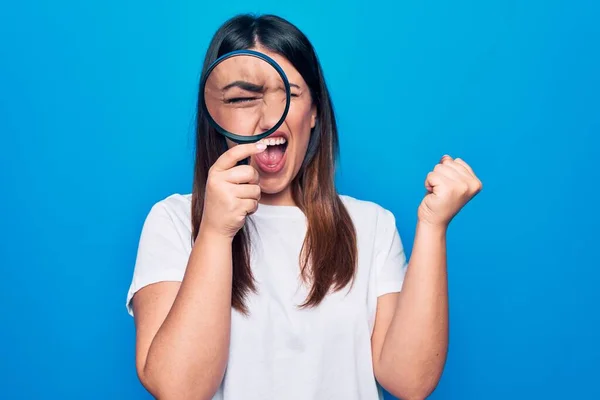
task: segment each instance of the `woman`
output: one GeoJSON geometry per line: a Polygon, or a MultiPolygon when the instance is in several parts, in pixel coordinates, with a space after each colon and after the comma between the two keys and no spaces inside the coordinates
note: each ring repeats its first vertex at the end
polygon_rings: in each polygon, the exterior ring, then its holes
{"type": "Polygon", "coordinates": [[[408,266],[393,214],[378,205],[337,194],[334,185],[334,159],[338,149],[336,124],[329,94],[316,56],[310,42],[295,26],[275,16],[242,16],[227,21],[216,33],[207,52],[204,69],[221,54],[240,49],[256,49],[277,60],[292,83],[292,103],[286,120],[276,135],[285,138],[285,144],[274,146],[262,143],[231,146],[210,127],[199,109],[193,195],[173,195],[157,203],[150,211],[142,231],[133,279],[127,300],[128,311],[136,318],[136,361],[139,378],[148,391],[159,399],[381,399],[380,385],[401,399],[423,399],[435,388],[444,366],[448,338],[445,241],[447,225],[460,208],[481,189],[481,184],[466,162],[445,156],[427,176],[425,184],[428,192],[419,208],[414,249],[408,266]],[[239,160],[251,157],[250,165],[236,165],[239,160]]]}

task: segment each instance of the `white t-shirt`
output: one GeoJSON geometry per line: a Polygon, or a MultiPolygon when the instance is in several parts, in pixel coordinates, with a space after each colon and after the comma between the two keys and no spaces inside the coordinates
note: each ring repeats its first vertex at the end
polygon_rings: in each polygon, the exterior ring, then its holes
{"type": "MultiPolygon", "coordinates": [[[[306,231],[305,215],[297,207],[261,205],[252,217],[256,231],[250,230],[252,247],[251,265],[259,293],[250,295],[247,301],[250,317],[244,317],[233,309],[229,360],[223,382],[213,400],[260,400],[275,399],[298,400],[374,400],[383,398],[381,390],[374,377],[370,339],[375,319],[377,297],[387,293],[401,291],[407,263],[393,214],[376,204],[341,195],[357,231],[358,257],[357,273],[352,286],[331,294],[316,308],[302,309],[296,307],[306,299],[308,290],[299,279],[299,254],[306,231]]],[[[191,195],[174,194],[157,203],[149,213],[142,231],[133,278],[127,297],[127,310],[132,315],[130,301],[135,292],[146,285],[161,281],[181,281],[191,250],[191,195]]]]}

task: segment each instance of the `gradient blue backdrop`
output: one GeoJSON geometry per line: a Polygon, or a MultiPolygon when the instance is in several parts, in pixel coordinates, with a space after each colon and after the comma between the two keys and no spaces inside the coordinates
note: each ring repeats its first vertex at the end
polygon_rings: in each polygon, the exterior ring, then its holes
{"type": "Polygon", "coordinates": [[[484,191],[454,220],[449,234],[449,262],[451,301],[451,345],[447,367],[433,399],[551,399],[600,398],[600,388],[594,384],[600,366],[599,266],[597,247],[599,218],[598,163],[600,116],[600,6],[592,1],[409,1],[399,2],[347,1],[337,3],[262,1],[189,2],[179,1],[5,1],[0,8],[0,268],[0,397],[4,399],[148,399],[134,372],[134,329],[124,305],[142,222],[153,203],[174,192],[190,192],[193,144],[192,130],[198,73],[210,36],[226,18],[244,11],[277,13],[297,24],[313,40],[325,70],[340,122],[342,154],[338,183],[341,192],[380,203],[395,212],[405,245],[410,252],[424,177],[444,153],[465,158],[484,181],[484,191]]]}

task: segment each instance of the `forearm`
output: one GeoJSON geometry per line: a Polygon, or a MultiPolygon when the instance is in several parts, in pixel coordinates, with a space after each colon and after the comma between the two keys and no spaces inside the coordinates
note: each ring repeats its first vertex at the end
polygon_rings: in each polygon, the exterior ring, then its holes
{"type": "Polygon", "coordinates": [[[413,249],[407,272],[391,324],[386,334],[380,362],[387,374],[394,381],[408,388],[407,393],[416,393],[415,398],[424,398],[434,389],[441,375],[446,358],[448,342],[448,306],[446,260],[446,229],[419,222],[417,226],[413,249]]]}
{"type": "Polygon", "coordinates": [[[226,367],[229,347],[231,312],[232,263],[231,241],[211,234],[201,229],[190,256],[186,272],[177,296],[169,313],[150,346],[144,370],[145,381],[161,399],[211,398],[221,381],[226,367]]]}

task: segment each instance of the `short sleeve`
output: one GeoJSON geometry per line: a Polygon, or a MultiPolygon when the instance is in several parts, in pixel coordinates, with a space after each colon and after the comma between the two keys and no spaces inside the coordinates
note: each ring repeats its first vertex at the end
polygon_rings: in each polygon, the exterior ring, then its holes
{"type": "Polygon", "coordinates": [[[163,202],[159,202],[152,207],[144,222],[139,242],[132,280],[126,299],[126,307],[129,314],[133,316],[131,301],[136,292],[147,285],[163,281],[182,281],[188,260],[190,251],[186,248],[185,237],[186,229],[179,219],[175,218],[163,202]]]}
{"type": "Polygon", "coordinates": [[[375,273],[376,279],[376,294],[378,297],[386,294],[401,291],[407,267],[407,259],[401,239],[396,224],[395,216],[389,211],[385,209],[381,209],[379,214],[378,223],[376,248],[377,246],[376,269],[375,273]]]}

